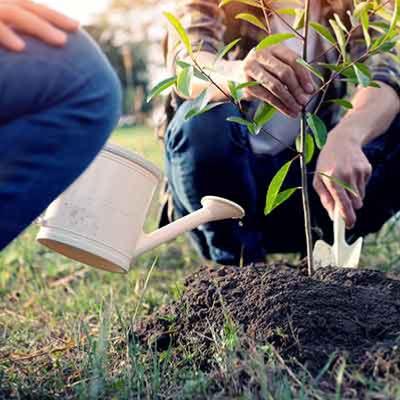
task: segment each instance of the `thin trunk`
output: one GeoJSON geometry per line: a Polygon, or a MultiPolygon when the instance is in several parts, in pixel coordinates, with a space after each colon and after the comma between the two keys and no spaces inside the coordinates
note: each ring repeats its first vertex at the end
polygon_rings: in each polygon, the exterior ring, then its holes
{"type": "MultiPolygon", "coordinates": [[[[311,276],[314,272],[313,247],[310,207],[308,185],[308,176],[306,160],[307,158],[306,133],[306,114],[304,109],[302,113],[300,137],[301,145],[301,151],[300,162],[301,172],[302,192],[302,196],[304,216],[304,221],[306,241],[308,273],[311,276]]],[[[305,27],[303,47],[303,58],[306,62],[308,56],[307,52],[309,27],[310,7],[310,0],[305,0],[305,27]]]]}

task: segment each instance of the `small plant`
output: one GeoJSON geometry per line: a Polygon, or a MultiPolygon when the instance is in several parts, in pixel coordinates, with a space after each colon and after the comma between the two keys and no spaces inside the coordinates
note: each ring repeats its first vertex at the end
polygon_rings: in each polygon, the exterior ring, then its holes
{"type": "MultiPolygon", "coordinates": [[[[307,248],[307,259],[309,276],[314,273],[312,230],[311,224],[307,165],[313,158],[316,147],[321,150],[326,142],[328,131],[324,121],[318,117],[318,112],[325,101],[328,90],[335,80],[343,80],[354,85],[379,87],[378,83],[374,82],[368,67],[365,63],[374,54],[390,52],[396,45],[400,16],[400,0],[391,1],[369,0],[364,1],[354,0],[353,11],[347,10],[348,26],[337,13],[329,20],[330,28],[310,19],[310,0],[305,0],[303,8],[293,8],[277,9],[271,7],[271,3],[278,0],[222,0],[219,6],[223,7],[230,3],[235,2],[246,4],[249,8],[262,9],[265,18],[262,20],[251,13],[240,13],[235,18],[243,20],[266,32],[265,38],[256,46],[255,52],[294,38],[302,41],[303,52],[297,61],[321,81],[320,87],[313,96],[321,95],[318,105],[312,113],[306,111],[306,106],[302,109],[300,130],[295,148],[290,147],[294,156],[284,164],[271,181],[267,193],[265,204],[265,214],[267,215],[290,198],[296,191],[301,190],[307,248]],[[323,63],[316,60],[309,60],[307,49],[310,29],[314,30],[325,41],[339,53],[335,63],[323,63]],[[285,13],[295,17],[289,33],[270,34],[268,16],[272,12],[279,18],[285,13]],[[300,161],[301,175],[301,186],[282,190],[282,186],[293,162],[300,161]],[[348,50],[350,41],[361,31],[365,49],[364,53],[353,60],[348,50]],[[321,69],[328,72],[329,78],[321,73],[321,69]],[[375,22],[375,16],[381,17],[383,21],[375,22]]],[[[192,62],[177,60],[177,74],[157,84],[149,95],[149,100],[174,86],[183,97],[191,97],[191,85],[194,76],[212,84],[226,96],[241,112],[241,117],[231,117],[227,120],[246,126],[251,135],[256,135],[263,131],[265,124],[273,117],[277,110],[269,104],[261,102],[252,120],[246,119],[242,111],[242,92],[244,88],[258,85],[260,82],[227,82],[228,93],[213,80],[210,71],[215,70],[215,65],[200,65],[196,57],[197,49],[193,48],[188,35],[179,20],[172,13],[165,13],[166,18],[176,31],[192,62]]],[[[196,99],[193,107],[185,117],[189,119],[204,113],[222,103],[209,103],[206,89],[196,99]]],[[[216,56],[215,61],[223,58],[238,45],[242,38],[238,38],[222,48],[216,56]]],[[[331,180],[356,196],[358,195],[355,189],[337,177],[321,174],[325,178],[331,180]]],[[[352,104],[346,99],[329,100],[346,110],[352,108],[352,104]]],[[[280,142],[278,137],[273,138],[280,142]]]]}

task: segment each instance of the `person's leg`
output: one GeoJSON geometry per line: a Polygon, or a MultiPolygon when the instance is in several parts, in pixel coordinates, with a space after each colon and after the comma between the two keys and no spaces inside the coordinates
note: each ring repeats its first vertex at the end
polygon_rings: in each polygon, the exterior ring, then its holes
{"type": "Polygon", "coordinates": [[[192,102],[186,101],[178,110],[167,131],[165,140],[166,152],[166,166],[169,183],[173,196],[175,208],[178,218],[200,208],[201,197],[208,195],[220,196],[239,203],[246,211],[247,215],[242,226],[236,221],[226,221],[208,224],[191,234],[203,256],[223,264],[239,263],[242,256],[245,263],[263,261],[265,254],[262,245],[257,218],[257,186],[253,175],[254,157],[249,145],[248,132],[236,124],[225,120],[230,116],[238,116],[238,111],[230,104],[221,105],[208,112],[185,122],[185,116],[192,106],[192,102]]]}
{"type": "Polygon", "coordinates": [[[4,248],[36,218],[43,212],[50,202],[60,194],[84,171],[104,145],[119,117],[120,105],[120,88],[117,77],[99,49],[85,33],[79,32],[71,35],[65,48],[59,49],[51,48],[33,38],[25,38],[27,46],[26,52],[16,54],[0,49],[0,89],[1,93],[0,106],[0,249],[4,248]]]}

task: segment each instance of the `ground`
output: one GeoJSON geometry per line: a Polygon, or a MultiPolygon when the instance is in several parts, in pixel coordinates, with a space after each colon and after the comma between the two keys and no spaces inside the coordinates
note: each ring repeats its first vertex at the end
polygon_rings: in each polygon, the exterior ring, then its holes
{"type": "MultiPolygon", "coordinates": [[[[80,265],[47,251],[34,243],[36,229],[34,225],[0,256],[0,398],[19,398],[34,399],[73,398],[89,399],[108,398],[122,399],[167,398],[266,398],[271,399],[330,398],[320,380],[310,378],[306,371],[291,370],[278,353],[265,348],[249,350],[245,355],[232,354],[231,350],[236,341],[233,328],[227,324],[221,337],[218,332],[216,359],[221,361],[218,377],[198,369],[190,353],[177,359],[168,349],[159,353],[138,343],[131,327],[162,306],[182,297],[184,278],[200,267],[201,263],[183,237],[138,259],[132,271],[126,276],[103,273],[80,265]],[[235,385],[235,365],[248,363],[252,385],[239,391],[235,385]],[[266,361],[265,352],[269,354],[266,361]]],[[[382,271],[400,272],[399,227],[392,221],[378,234],[368,238],[361,265],[374,265],[382,271]]],[[[162,149],[149,128],[139,127],[117,131],[113,137],[115,142],[139,152],[162,167],[162,149]]],[[[400,398],[400,384],[389,377],[368,378],[357,376],[369,388],[366,394],[371,399],[400,398]]],[[[336,386],[332,398],[339,399],[348,396],[345,385],[347,371],[345,366],[338,368],[336,386]]],[[[154,228],[154,211],[148,222],[149,229],[154,228]]]]}

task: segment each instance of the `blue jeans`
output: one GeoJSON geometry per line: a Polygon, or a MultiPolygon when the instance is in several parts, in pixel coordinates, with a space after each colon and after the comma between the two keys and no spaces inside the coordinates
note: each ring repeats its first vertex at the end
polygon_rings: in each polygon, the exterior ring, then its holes
{"type": "MultiPolygon", "coordinates": [[[[225,104],[186,122],[184,116],[192,107],[192,102],[186,101],[178,109],[166,132],[166,169],[177,218],[200,208],[200,201],[203,196],[214,195],[225,197],[236,202],[245,208],[247,215],[243,222],[229,221],[211,223],[193,231],[190,235],[195,246],[202,256],[222,264],[237,264],[241,259],[246,263],[264,261],[267,253],[282,252],[303,252],[305,248],[303,215],[301,205],[301,196],[299,192],[268,216],[263,213],[267,189],[272,178],[281,166],[294,155],[288,149],[276,156],[258,155],[253,152],[248,141],[249,132],[240,125],[225,121],[228,116],[239,116],[238,111],[230,104],[225,104]]],[[[387,133],[368,145],[364,150],[374,169],[367,191],[363,209],[358,212],[358,223],[349,234],[349,239],[372,232],[376,232],[400,207],[400,192],[396,186],[400,179],[400,118],[397,118],[387,133]]],[[[312,187],[312,174],[310,174],[310,190],[313,230],[316,238],[322,237],[329,241],[332,236],[332,224],[312,187]]],[[[292,166],[284,187],[300,186],[300,173],[297,161],[292,166]]],[[[310,167],[311,173],[315,167],[315,161],[310,167]]]]}
{"type": "Polygon", "coordinates": [[[0,236],[0,250],[6,246],[43,212],[48,205],[59,195],[84,171],[104,145],[119,118],[121,99],[121,92],[118,79],[101,51],[85,32],[70,34],[68,44],[62,49],[52,48],[37,40],[26,37],[27,47],[26,51],[19,54],[0,49],[0,236]]]}

